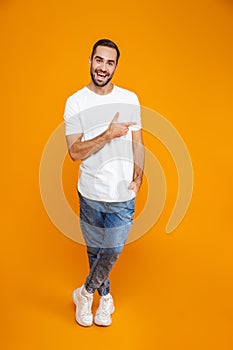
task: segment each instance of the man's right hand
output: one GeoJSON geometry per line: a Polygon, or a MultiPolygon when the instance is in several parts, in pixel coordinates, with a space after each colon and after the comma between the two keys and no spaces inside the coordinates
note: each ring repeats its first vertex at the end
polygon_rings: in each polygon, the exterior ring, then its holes
{"type": "Polygon", "coordinates": [[[75,134],[76,138],[74,141],[74,135],[67,135],[67,142],[69,146],[69,153],[71,157],[74,161],[78,160],[82,160],[97,152],[99,150],[107,143],[113,139],[126,135],[129,130],[129,126],[137,124],[135,122],[131,122],[119,123],[118,121],[119,113],[117,112],[110,124],[108,129],[101,134],[97,136],[92,139],[81,142],[82,134],[75,134]]]}
{"type": "Polygon", "coordinates": [[[108,133],[111,139],[119,137],[126,135],[129,130],[129,127],[136,124],[136,122],[125,122],[119,123],[118,120],[119,116],[119,112],[117,112],[114,117],[108,128],[108,133]]]}

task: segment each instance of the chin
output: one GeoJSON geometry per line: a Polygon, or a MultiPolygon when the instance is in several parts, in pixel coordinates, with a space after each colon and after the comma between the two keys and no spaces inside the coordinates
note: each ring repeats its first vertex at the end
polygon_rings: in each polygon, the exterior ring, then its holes
{"type": "Polygon", "coordinates": [[[107,82],[98,82],[94,80],[93,81],[93,82],[96,86],[101,87],[103,87],[107,85],[110,81],[110,80],[105,81],[107,82]]]}

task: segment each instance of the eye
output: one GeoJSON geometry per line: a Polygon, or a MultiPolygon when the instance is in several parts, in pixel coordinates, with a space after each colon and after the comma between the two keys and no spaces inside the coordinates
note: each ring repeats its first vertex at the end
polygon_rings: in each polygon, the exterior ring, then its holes
{"type": "Polygon", "coordinates": [[[98,57],[96,60],[97,63],[100,63],[101,61],[98,57]]]}
{"type": "Polygon", "coordinates": [[[113,66],[113,62],[108,62],[109,67],[110,66],[113,66]]]}

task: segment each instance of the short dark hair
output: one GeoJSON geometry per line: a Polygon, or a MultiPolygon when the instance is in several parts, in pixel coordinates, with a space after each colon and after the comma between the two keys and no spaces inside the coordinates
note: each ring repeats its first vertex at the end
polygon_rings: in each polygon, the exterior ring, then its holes
{"type": "Polygon", "coordinates": [[[93,59],[95,53],[98,46],[105,46],[115,49],[117,53],[116,60],[116,62],[117,64],[120,56],[120,52],[116,44],[112,41],[108,39],[101,39],[99,40],[94,44],[91,55],[91,59],[93,59]]]}

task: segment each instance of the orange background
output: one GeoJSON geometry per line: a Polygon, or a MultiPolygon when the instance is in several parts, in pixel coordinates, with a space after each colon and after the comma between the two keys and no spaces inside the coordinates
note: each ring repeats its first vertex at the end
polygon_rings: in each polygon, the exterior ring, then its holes
{"type": "MultiPolygon", "coordinates": [[[[1,349],[79,349],[83,348],[142,349],[231,349],[233,345],[232,328],[233,321],[232,196],[233,161],[232,154],[232,69],[233,3],[229,0],[212,0],[189,2],[184,0],[99,2],[95,1],[82,2],[75,0],[60,1],[50,0],[21,1],[5,0],[0,3],[1,63],[1,283],[0,313],[1,349]],[[145,134],[145,144],[157,155],[166,175],[168,194],[164,210],[156,225],[140,239],[126,246],[111,275],[112,291],[116,306],[112,327],[106,328],[92,327],[86,330],[75,323],[71,292],[83,283],[88,265],[84,247],[70,240],[56,229],[45,212],[40,196],[39,183],[39,165],[43,149],[52,132],[61,122],[66,98],[89,81],[88,57],[94,41],[107,36],[118,43],[122,56],[114,82],[137,93],[142,104],[157,111],[169,120],[181,134],[189,150],[194,170],[194,190],[189,210],[178,228],[170,236],[164,233],[177,193],[175,167],[163,145],[154,138],[145,134]]],[[[76,206],[75,188],[76,166],[67,158],[64,165],[64,187],[71,205],[76,206]]],[[[146,183],[137,203],[137,211],[141,209],[146,188],[146,183]]]]}

